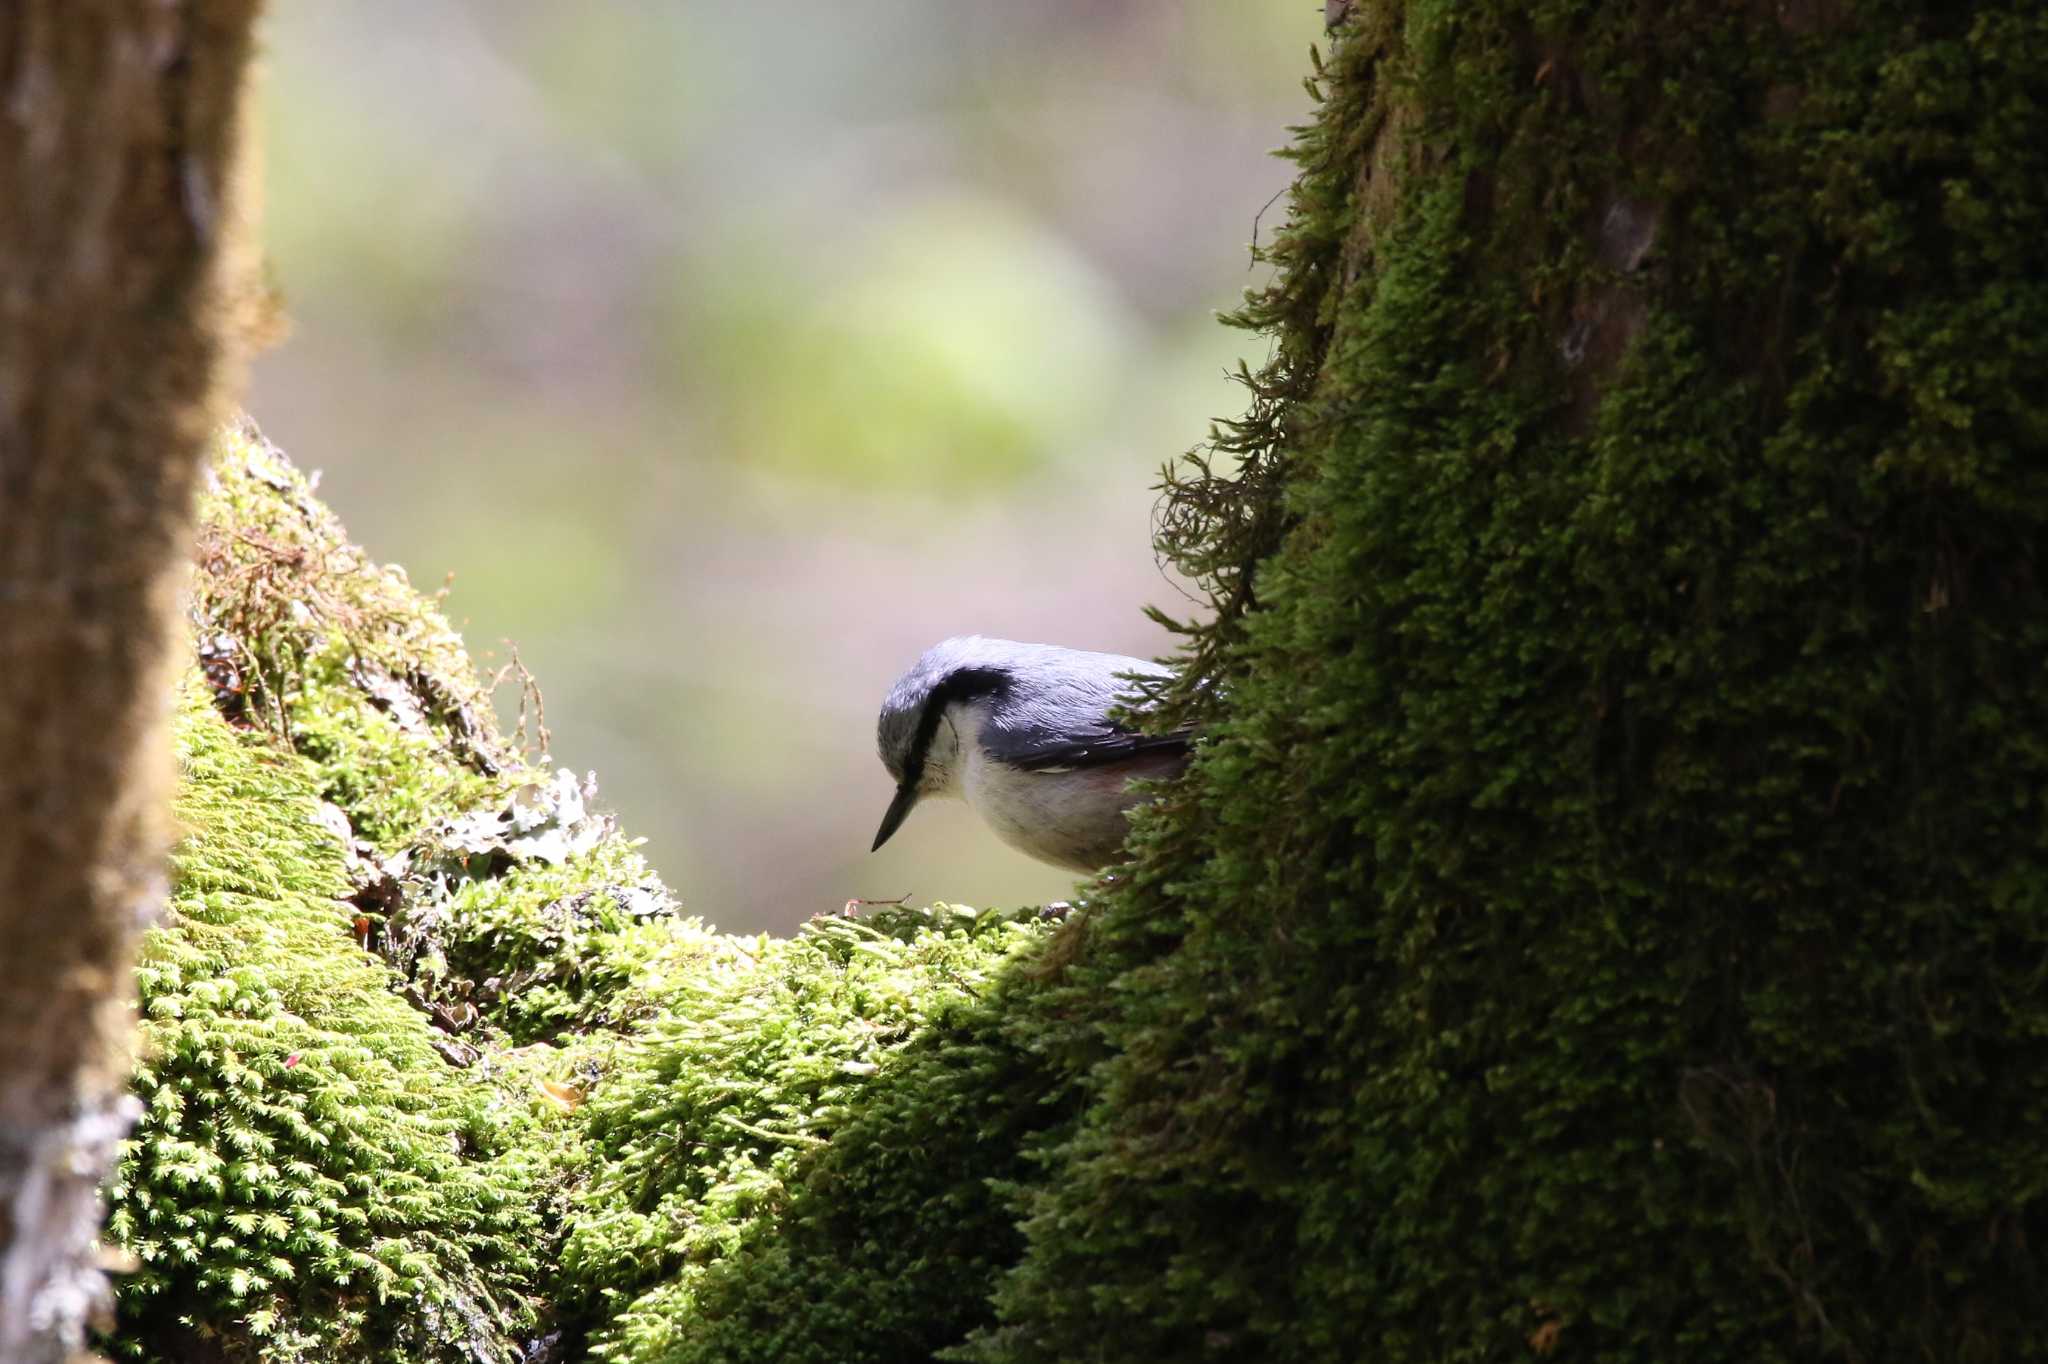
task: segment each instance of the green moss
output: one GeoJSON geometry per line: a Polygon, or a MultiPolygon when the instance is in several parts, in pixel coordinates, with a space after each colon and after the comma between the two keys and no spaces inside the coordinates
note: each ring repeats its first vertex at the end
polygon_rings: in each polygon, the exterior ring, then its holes
{"type": "Polygon", "coordinates": [[[118,1188],[117,1236],[144,1256],[119,1344],[133,1353],[239,1359],[501,1357],[534,1297],[568,1305],[604,1356],[624,1360],[1290,1360],[2028,1358],[2047,1352],[2048,1069],[2047,900],[2048,620],[2038,565],[2048,513],[2048,287],[2034,267],[2048,222],[2048,20],[2026,4],[1670,5],[1361,4],[1327,71],[1273,285],[1240,314],[1276,339],[1247,415],[1172,479],[1160,546],[1208,588],[1217,616],[1193,626],[1169,716],[1207,727],[1194,770],[1137,821],[1136,859],[1043,958],[1027,922],[944,910],[821,923],[790,941],[730,939],[677,916],[613,829],[553,860],[476,833],[517,790],[546,782],[500,740],[457,639],[395,573],[370,565],[252,431],[228,443],[196,595],[201,633],[242,675],[215,678],[218,704],[270,740],[190,717],[179,918],[150,947],[148,1116],[118,1188]],[[366,872],[310,825],[316,793],[340,805],[376,865],[366,872]],[[352,934],[403,965],[411,1009],[352,934]]]}
{"type": "Polygon", "coordinates": [[[537,1217],[533,1162],[513,1140],[526,1118],[482,1074],[451,1069],[432,1049],[426,1019],[390,994],[388,972],[351,941],[340,845],[315,819],[315,775],[306,763],[232,731],[206,708],[195,679],[180,724],[180,817],[187,831],[175,855],[171,916],[148,935],[140,960],[143,1057],[135,1087],[146,1109],[112,1188],[111,1237],[140,1263],[122,1283],[118,1353],[144,1358],[183,1359],[207,1339],[210,1357],[267,1361],[516,1359],[515,1335],[531,1322],[537,1217]]]}
{"type": "Polygon", "coordinates": [[[180,718],[182,843],[169,922],[151,935],[141,967],[147,1053],[136,1082],[147,1109],[117,1183],[113,1235],[140,1263],[124,1287],[115,1353],[159,1361],[507,1360],[592,1338],[622,1358],[891,1360],[950,1346],[990,1319],[989,1288],[1021,1246],[1006,1191],[1027,1177],[1025,1142],[1069,1118],[1073,1105],[1016,1004],[1034,985],[1009,969],[1043,930],[1033,918],[942,908],[820,923],[790,941],[727,937],[680,915],[675,902],[581,782],[537,769],[500,739],[458,640],[396,572],[368,563],[280,453],[243,426],[220,449],[193,607],[209,678],[187,688],[180,718]]]}
{"type": "Polygon", "coordinates": [[[1063,1119],[1062,1093],[1051,1071],[1012,1027],[1013,967],[1042,932],[1034,917],[941,908],[885,912],[865,920],[820,919],[791,940],[731,941],[719,957],[668,979],[670,997],[620,1072],[596,1092],[590,1140],[600,1166],[580,1200],[564,1258],[571,1278],[599,1307],[595,1354],[622,1361],[829,1361],[833,1364],[925,1358],[990,1319],[989,1288],[1020,1247],[1010,1210],[993,1185],[1024,1177],[1024,1138],[1063,1119]]]}
{"type": "Polygon", "coordinates": [[[2048,1167],[2048,1006],[2043,1005],[2048,612],[2037,567],[2048,517],[2048,405],[2048,286],[2034,266],[2048,209],[2048,22],[2033,5],[1869,3],[1842,6],[1378,5],[1339,49],[1280,256],[1288,274],[1253,315],[1283,328],[1245,477],[1185,483],[1167,519],[1224,613],[1192,639],[1181,704],[1212,727],[1191,779],[1140,822],[1140,860],[1107,896],[1066,997],[1095,1003],[1047,1026],[1103,1058],[1087,1073],[1092,1106],[1030,1199],[1029,1248],[976,1359],[1632,1359],[2029,1358],[2046,1351],[2048,1167]],[[1649,215],[1658,226],[1640,261],[1601,236],[1649,215]]]}
{"type": "Polygon", "coordinates": [[[577,823],[573,857],[449,848],[497,826],[498,812],[519,797],[529,824],[551,817],[547,780],[502,740],[459,640],[397,572],[368,562],[281,454],[246,424],[224,435],[211,475],[192,607],[207,674],[182,693],[179,812],[190,833],[176,854],[170,919],[149,937],[139,966],[145,1051],[135,1085],[147,1109],[116,1184],[112,1233],[140,1265],[123,1286],[115,1353],[158,1360],[511,1360],[551,1323],[542,1301],[565,1192],[580,1176],[583,1149],[573,1112],[609,1050],[602,1030],[649,1011],[653,964],[681,970],[702,926],[673,926],[674,904],[611,822],[594,814],[577,823]],[[413,928],[400,975],[389,929],[395,919],[413,928]],[[561,1046],[518,1046],[546,1034],[561,1046]]]}
{"type": "Polygon", "coordinates": [[[499,875],[455,880],[445,906],[447,928],[436,972],[461,981],[501,981],[480,1003],[489,1019],[518,1042],[623,1024],[650,1007],[632,984],[650,959],[668,959],[669,939],[679,932],[688,938],[704,930],[670,926],[676,908],[642,859],[616,836],[560,867],[537,863],[516,866],[499,875]]]}
{"type": "Polygon", "coordinates": [[[390,852],[416,839],[431,816],[472,808],[519,778],[523,756],[499,737],[489,691],[481,684],[457,634],[396,567],[376,565],[349,541],[337,518],[314,497],[311,483],[248,422],[225,431],[207,472],[191,615],[219,706],[234,722],[261,727],[316,760],[325,796],[346,812],[357,835],[390,852]]]}
{"type": "Polygon", "coordinates": [[[388,710],[372,705],[346,674],[350,658],[346,642],[336,638],[302,662],[303,670],[288,709],[293,745],[315,763],[321,784],[320,795],[345,811],[357,836],[388,853],[422,840],[433,820],[480,805],[503,791],[505,783],[485,776],[456,756],[441,736],[423,726],[407,727],[388,710]]]}

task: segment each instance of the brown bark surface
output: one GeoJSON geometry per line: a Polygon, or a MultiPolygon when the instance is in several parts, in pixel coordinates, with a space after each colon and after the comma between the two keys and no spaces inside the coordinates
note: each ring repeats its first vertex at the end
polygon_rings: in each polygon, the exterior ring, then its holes
{"type": "Polygon", "coordinates": [[[242,111],[258,0],[145,4],[124,0],[16,0],[0,7],[0,1361],[31,1364],[66,1356],[103,1291],[91,1250],[99,1219],[98,1185],[125,1129],[132,947],[162,899],[169,691],[195,476],[209,430],[229,412],[257,305],[242,111]]]}

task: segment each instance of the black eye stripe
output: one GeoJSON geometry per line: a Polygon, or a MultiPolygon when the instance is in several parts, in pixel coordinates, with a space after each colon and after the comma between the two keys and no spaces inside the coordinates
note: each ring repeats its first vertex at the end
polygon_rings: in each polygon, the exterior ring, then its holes
{"type": "Polygon", "coordinates": [[[928,695],[919,716],[918,726],[906,757],[902,781],[904,785],[915,785],[922,774],[931,743],[949,704],[998,693],[1009,685],[1010,677],[1005,671],[994,669],[960,669],[946,676],[928,695]]]}

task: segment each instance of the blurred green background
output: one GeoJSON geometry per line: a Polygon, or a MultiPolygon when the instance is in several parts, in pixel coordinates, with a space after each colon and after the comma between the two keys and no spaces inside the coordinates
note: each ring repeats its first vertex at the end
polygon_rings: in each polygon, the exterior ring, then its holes
{"type": "Polygon", "coordinates": [[[358,540],[429,588],[454,575],[447,608],[486,667],[513,641],[544,687],[556,763],[598,772],[605,796],[688,906],[727,930],[784,929],[857,895],[1008,905],[1063,897],[1073,879],[1002,848],[960,804],[925,806],[880,854],[866,851],[891,789],[873,750],[874,713],[891,680],[932,641],[971,632],[1148,655],[1168,647],[1141,605],[1187,606],[1149,549],[1156,470],[1245,403],[1224,373],[1260,343],[1213,321],[1264,274],[1247,272],[1254,217],[1290,176],[1271,152],[1308,110],[1301,84],[1321,5],[1077,0],[871,0],[776,5],[535,0],[293,0],[267,20],[268,242],[295,331],[257,366],[250,406],[270,437],[311,468],[358,540]]]}

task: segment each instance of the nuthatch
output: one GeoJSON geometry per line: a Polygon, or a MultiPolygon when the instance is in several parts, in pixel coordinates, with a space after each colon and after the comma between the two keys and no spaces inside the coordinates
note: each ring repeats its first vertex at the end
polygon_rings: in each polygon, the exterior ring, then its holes
{"type": "Polygon", "coordinates": [[[1145,735],[1109,720],[1110,710],[1133,699],[1137,678],[1159,678],[1171,675],[1157,664],[1129,657],[978,637],[947,639],[929,650],[895,684],[882,705],[878,725],[879,755],[898,787],[873,843],[878,850],[924,795],[963,796],[1001,840],[1035,858],[1079,872],[1094,873],[1115,859],[1127,834],[1126,812],[1144,798],[1126,790],[1133,779],[1170,777],[1185,767],[1190,734],[1145,735]]]}

